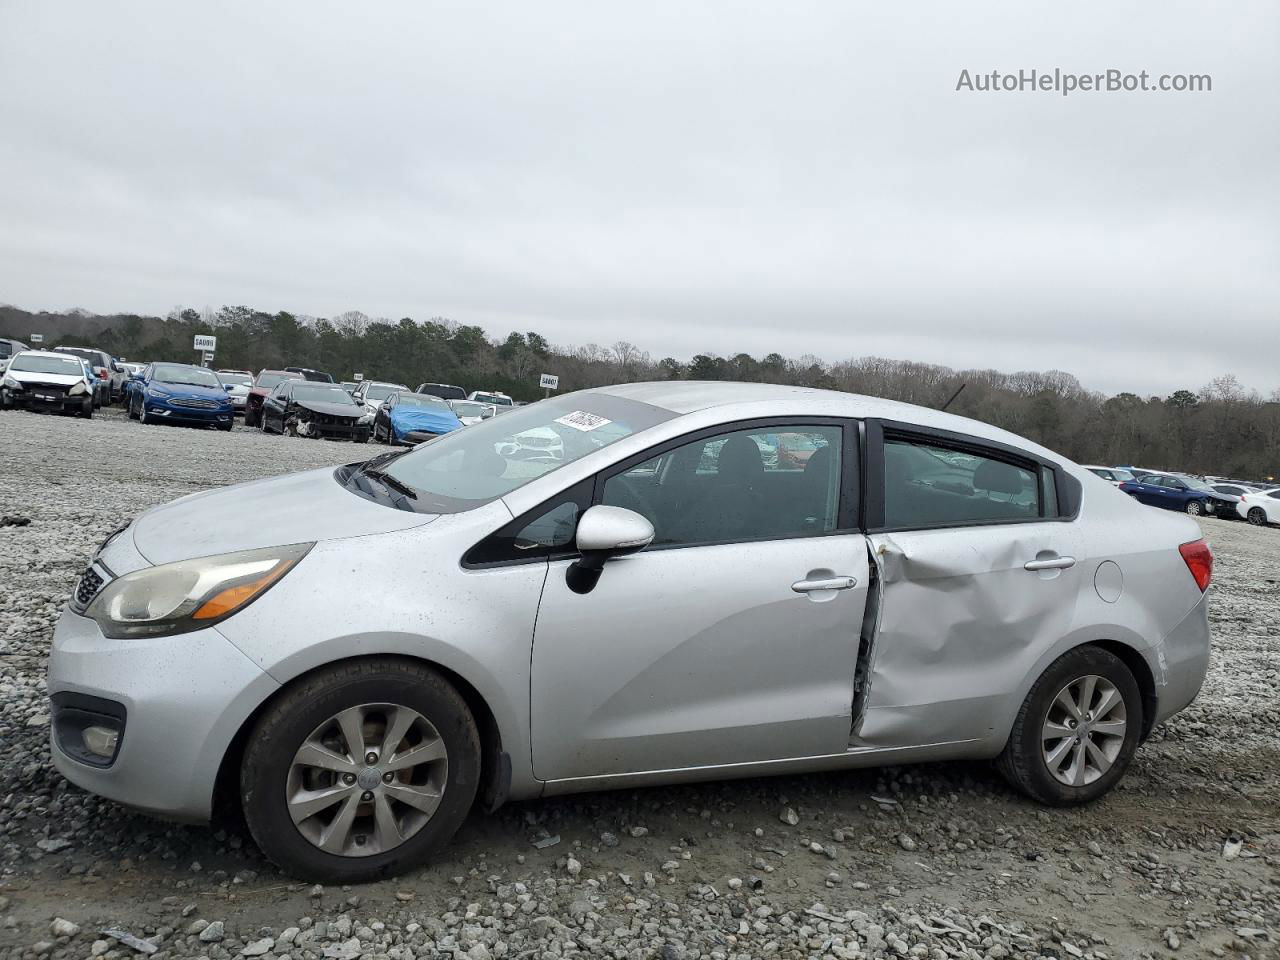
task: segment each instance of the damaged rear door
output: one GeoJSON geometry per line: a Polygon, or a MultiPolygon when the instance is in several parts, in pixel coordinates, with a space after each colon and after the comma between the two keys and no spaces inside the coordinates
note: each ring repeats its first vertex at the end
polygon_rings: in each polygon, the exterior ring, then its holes
{"type": "Polygon", "coordinates": [[[1010,696],[1018,694],[1034,662],[1072,627],[1083,560],[1071,515],[1078,509],[1078,483],[1062,469],[1027,452],[985,440],[904,424],[869,420],[867,427],[867,528],[876,579],[874,605],[864,630],[851,746],[902,747],[985,739],[994,733],[1010,696]]]}

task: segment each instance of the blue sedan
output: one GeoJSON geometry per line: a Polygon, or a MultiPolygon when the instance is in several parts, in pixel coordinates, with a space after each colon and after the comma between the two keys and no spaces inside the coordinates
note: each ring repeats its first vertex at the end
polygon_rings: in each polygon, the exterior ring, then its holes
{"type": "Polygon", "coordinates": [[[437,436],[462,428],[463,424],[447,402],[437,397],[400,390],[386,398],[376,412],[373,425],[373,436],[375,440],[390,444],[413,445],[433,439],[437,436]]]}
{"type": "Polygon", "coordinates": [[[207,368],[175,363],[152,363],[132,379],[129,392],[129,416],[144,423],[175,422],[191,425],[214,426],[230,432],[234,422],[234,408],[223,382],[207,368]]]}
{"type": "Polygon", "coordinates": [[[1216,516],[1226,519],[1236,519],[1235,505],[1240,498],[1218,492],[1208,484],[1195,478],[1161,474],[1142,474],[1132,480],[1121,483],[1118,488],[1143,503],[1165,509],[1181,511],[1195,516],[1203,515],[1216,516]]]}

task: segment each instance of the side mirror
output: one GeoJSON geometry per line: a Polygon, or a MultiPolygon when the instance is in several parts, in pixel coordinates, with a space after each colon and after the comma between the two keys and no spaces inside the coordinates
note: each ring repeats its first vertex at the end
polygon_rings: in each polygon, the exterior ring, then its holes
{"type": "Polygon", "coordinates": [[[233,390],[234,386],[233,384],[224,384],[225,391],[230,392],[233,390]]]}
{"type": "Polygon", "coordinates": [[[581,554],[581,558],[571,564],[567,572],[567,584],[574,593],[585,594],[594,589],[608,560],[630,555],[645,549],[653,540],[655,532],[649,520],[634,511],[615,506],[596,505],[584,512],[577,525],[576,545],[581,554]]]}

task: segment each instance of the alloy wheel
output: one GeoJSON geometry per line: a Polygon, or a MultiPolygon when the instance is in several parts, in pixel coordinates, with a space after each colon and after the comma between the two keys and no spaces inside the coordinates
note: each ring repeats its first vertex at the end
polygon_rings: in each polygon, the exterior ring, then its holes
{"type": "Polygon", "coordinates": [[[429,822],[442,800],[448,775],[448,751],[438,731],[423,715],[405,706],[385,703],[355,706],[340,712],[316,727],[295,753],[286,782],[286,799],[290,816],[301,835],[320,850],[344,857],[362,857],[388,852],[411,838],[429,822]]]}
{"type": "Polygon", "coordinates": [[[1042,726],[1042,755],[1047,768],[1054,778],[1065,785],[1078,787],[1093,783],[1110,770],[1123,746],[1127,729],[1127,713],[1123,696],[1112,682],[1101,676],[1089,675],[1073,680],[1061,689],[1051,703],[1042,726]]]}
{"type": "Polygon", "coordinates": [[[1199,501],[1194,500],[1187,502],[1186,511],[1187,513],[1194,516],[1199,516],[1203,511],[1202,505],[1199,501]]]}
{"type": "Polygon", "coordinates": [[[1254,507],[1249,510],[1247,517],[1250,524],[1257,525],[1264,525],[1266,522],[1266,513],[1261,507],[1254,507]]]}

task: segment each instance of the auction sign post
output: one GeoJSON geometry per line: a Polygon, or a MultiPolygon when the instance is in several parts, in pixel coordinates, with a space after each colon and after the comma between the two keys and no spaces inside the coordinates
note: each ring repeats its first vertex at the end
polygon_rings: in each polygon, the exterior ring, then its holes
{"type": "Polygon", "coordinates": [[[216,336],[210,335],[194,335],[193,348],[202,353],[202,365],[207,367],[212,363],[216,349],[216,336]]]}
{"type": "Polygon", "coordinates": [[[545,393],[544,397],[549,397],[551,391],[557,390],[559,380],[558,375],[544,373],[540,375],[540,387],[544,389],[545,393]]]}
{"type": "Polygon", "coordinates": [[[32,333],[30,336],[30,341],[34,344],[38,344],[43,342],[44,338],[42,334],[36,333],[32,333]]]}

